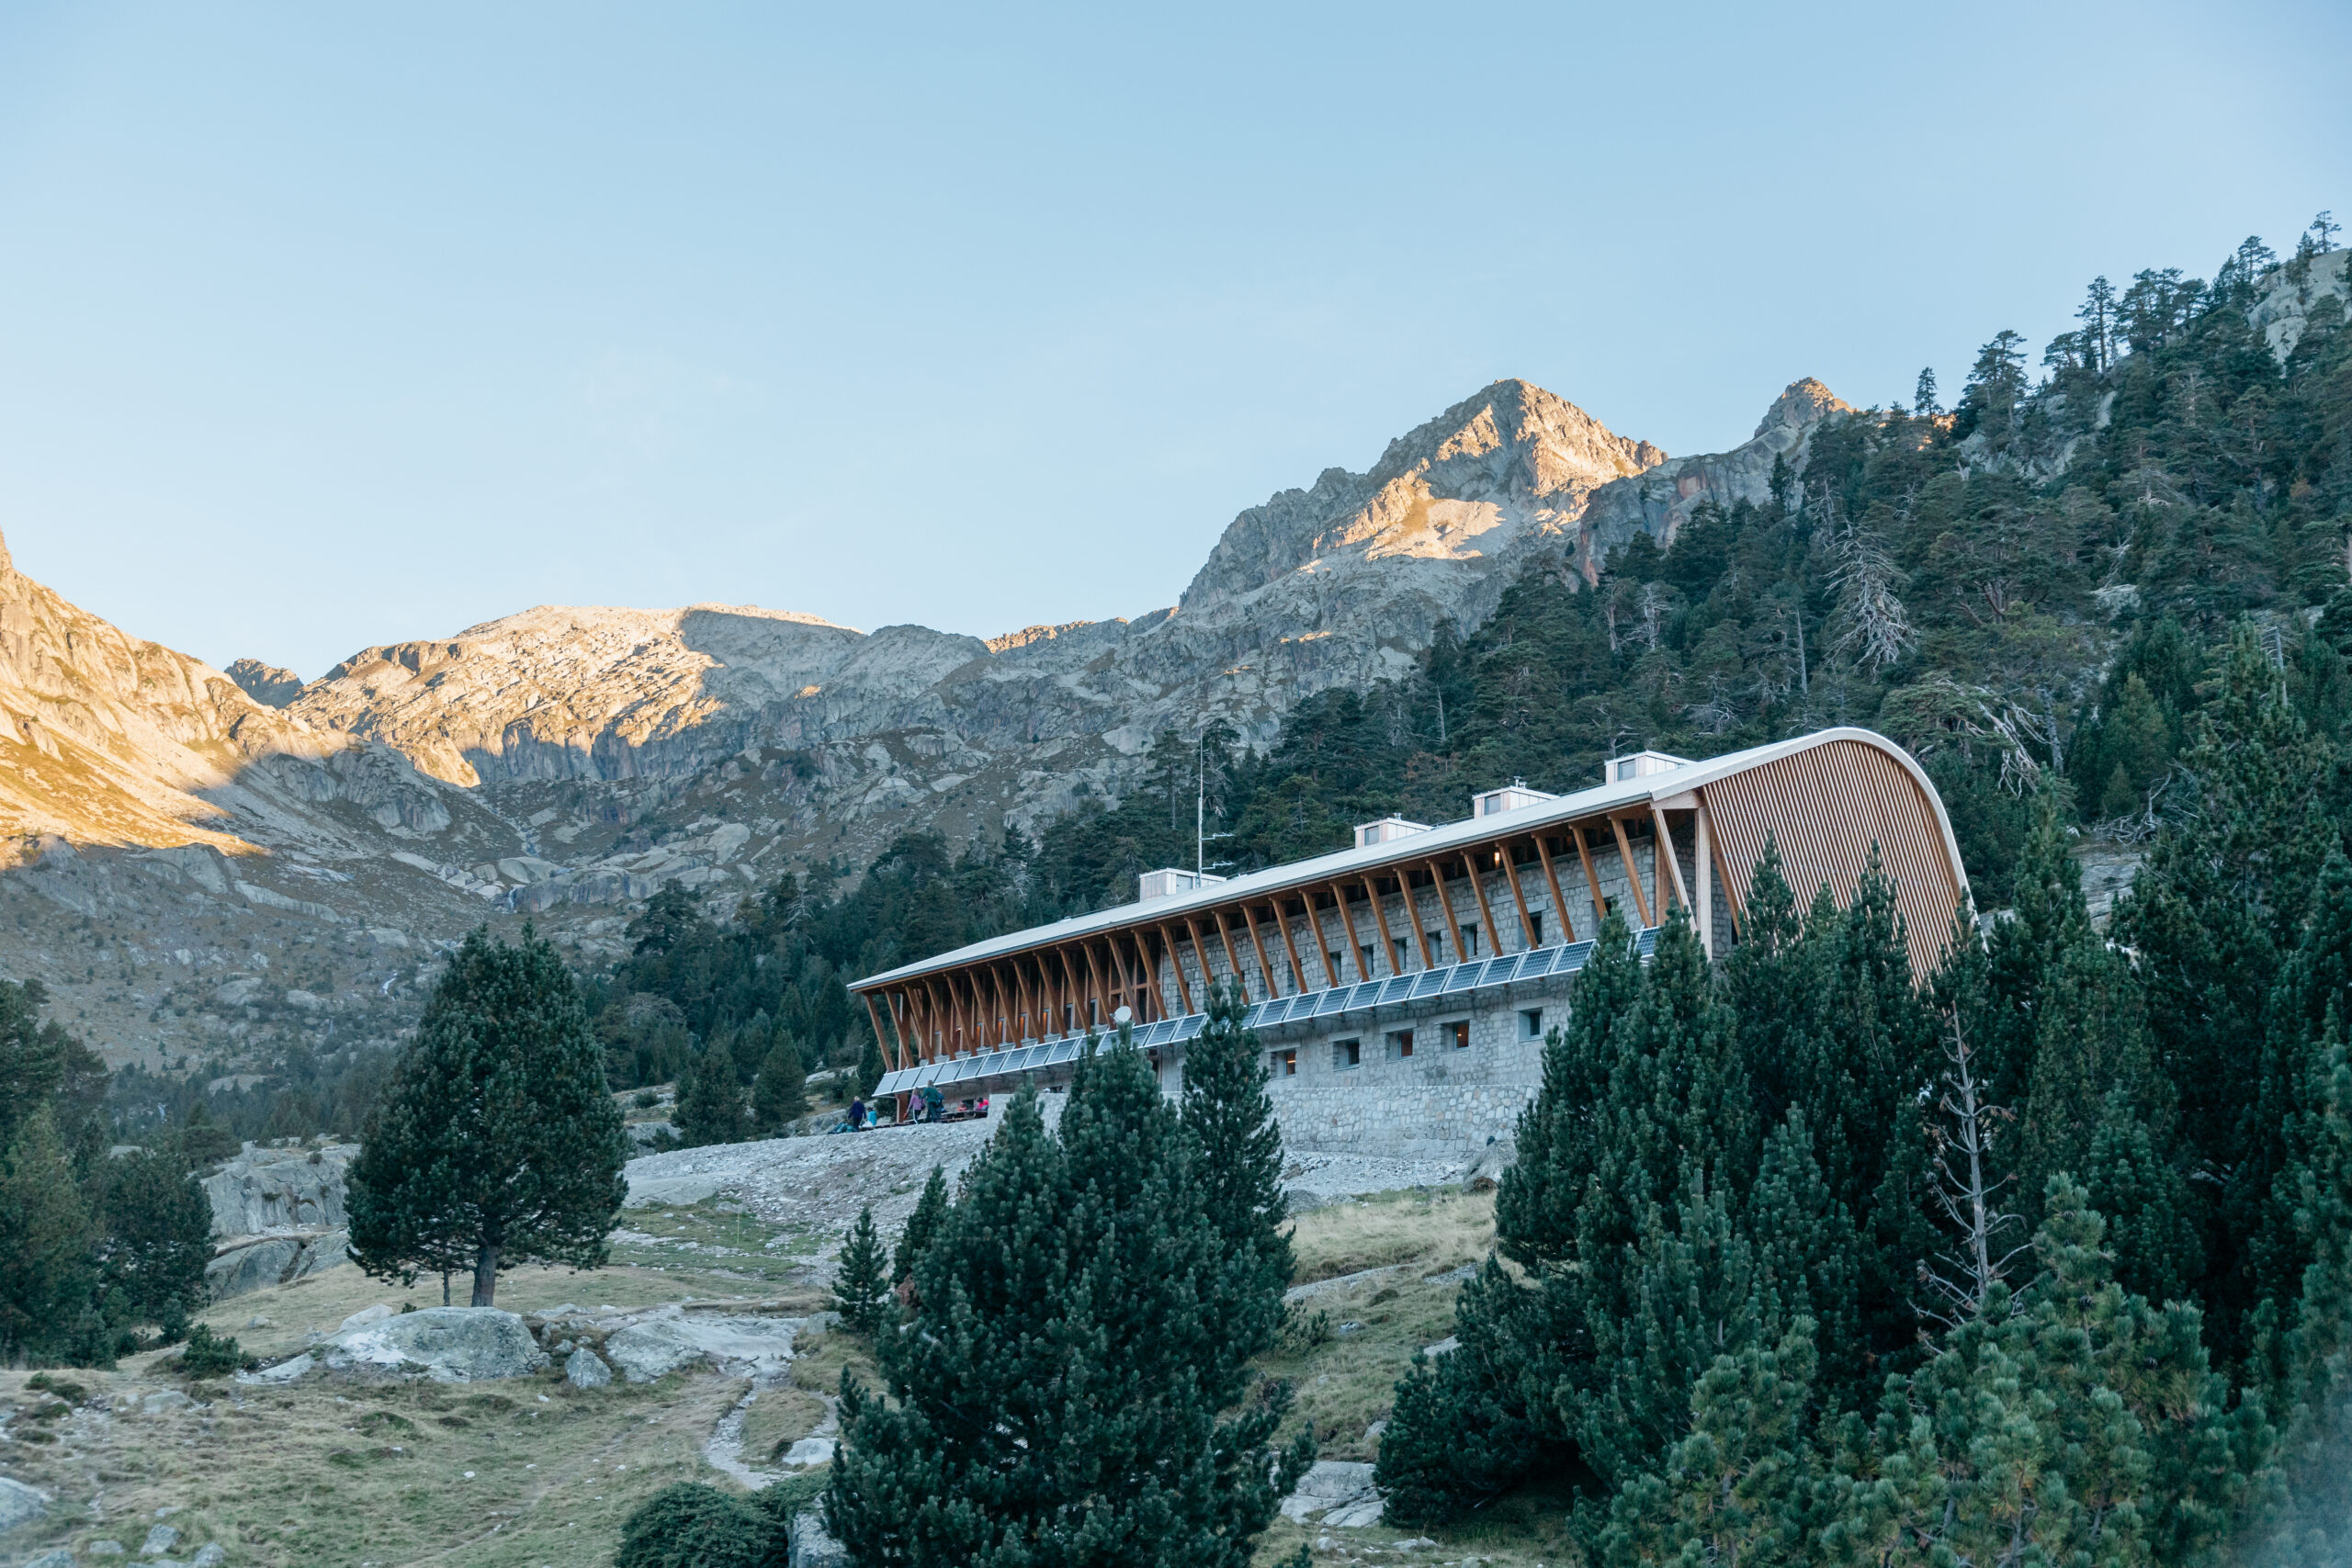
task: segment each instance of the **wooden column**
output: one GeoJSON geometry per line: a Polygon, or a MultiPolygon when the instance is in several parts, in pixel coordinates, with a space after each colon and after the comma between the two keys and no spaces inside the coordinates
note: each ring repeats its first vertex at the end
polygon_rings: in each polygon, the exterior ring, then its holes
{"type": "Polygon", "coordinates": [[[1490,907],[1484,890],[1482,869],[1476,864],[1475,856],[1477,852],[1464,850],[1463,857],[1472,887],[1494,952],[1492,955],[1500,955],[1503,951],[1499,930],[1493,919],[1490,907]]]}
{"type": "Polygon", "coordinates": [[[1394,973],[1401,975],[1404,971],[1397,954],[1396,945],[1385,921],[1385,911],[1375,878],[1367,874],[1363,884],[1374,914],[1376,927],[1381,938],[1383,958],[1394,973]]]}
{"type": "Polygon", "coordinates": [[[1572,942],[1577,940],[1544,834],[1539,830],[1534,836],[1534,840],[1544,873],[1555,914],[1561,924],[1563,942],[1572,942]]]}
{"type": "Polygon", "coordinates": [[[1344,934],[1344,951],[1353,961],[1361,981],[1368,980],[1372,977],[1366,969],[1346,900],[1344,886],[1335,882],[1329,886],[1335,898],[1336,908],[1344,934]]]}
{"type": "Polygon", "coordinates": [[[1212,909],[1209,914],[1216,928],[1222,946],[1227,954],[1233,984],[1241,991],[1244,1000],[1249,999],[1245,971],[1239,961],[1228,930],[1224,921],[1221,910],[1212,909]]]}
{"type": "Polygon", "coordinates": [[[1668,886],[1687,913],[1693,912],[1690,897],[1683,880],[1668,826],[1662,808],[1653,800],[1650,809],[1655,837],[1653,861],[1654,876],[1660,882],[1659,902],[1663,905],[1668,886]]]}
{"type": "MultiPolygon", "coordinates": [[[[1742,921],[1742,897],[1744,890],[1738,887],[1729,874],[1723,858],[1722,843],[1719,836],[1713,833],[1711,827],[1702,828],[1709,844],[1713,870],[1722,884],[1735,939],[1738,936],[1742,921]]],[[[1700,804],[1700,819],[1702,824],[1710,824],[1704,795],[1702,792],[1699,796],[1700,804]]]]}
{"type": "Polygon", "coordinates": [[[1189,987],[1173,935],[1164,921],[1159,927],[1170,967],[1175,976],[1184,1013],[1189,1014],[1195,1010],[1189,987]]]}
{"type": "Polygon", "coordinates": [[[1712,959],[1714,955],[1713,924],[1712,850],[1709,827],[1703,808],[1694,807],[1694,869],[1697,885],[1694,916],[1703,952],[1712,959]]]}
{"type": "Polygon", "coordinates": [[[882,1028],[879,1014],[871,993],[860,993],[869,1015],[869,1021],[874,1032],[878,1055],[890,1051],[890,1043],[882,1028]]]}
{"type": "Polygon", "coordinates": [[[1456,962],[1462,961],[1464,955],[1461,953],[1454,913],[1450,902],[1441,864],[1432,857],[1426,863],[1432,878],[1433,892],[1441,918],[1441,934],[1442,939],[1454,942],[1456,945],[1456,962]]]}
{"type": "Polygon", "coordinates": [[[1580,825],[1571,824],[1569,829],[1577,846],[1583,872],[1587,880],[1589,898],[1593,908],[1597,933],[1599,925],[1605,923],[1608,912],[1605,897],[1600,890],[1594,864],[1580,825]]]}
{"type": "Polygon", "coordinates": [[[1326,976],[1328,987],[1335,987],[1340,983],[1338,973],[1332,963],[1313,903],[1314,893],[1310,890],[1302,890],[1302,901],[1313,944],[1326,976]]]}
{"type": "Polygon", "coordinates": [[[1498,846],[1498,854],[1505,872],[1521,923],[1527,949],[1532,950],[1541,945],[1536,937],[1531,915],[1516,871],[1510,844],[1506,842],[1498,846]]]}
{"type": "Polygon", "coordinates": [[[1271,966],[1261,936],[1256,925],[1250,907],[1246,902],[1240,907],[1244,919],[1267,991],[1267,1000],[1273,999],[1282,994],[1271,966]]]}
{"type": "Polygon", "coordinates": [[[1621,818],[1612,812],[1608,819],[1613,831],[1626,878],[1634,896],[1645,927],[1657,925],[1638,869],[1632,858],[1629,839],[1621,818]]]}
{"type": "MultiPolygon", "coordinates": [[[[1272,911],[1291,963],[1294,980],[1301,993],[1306,990],[1306,971],[1299,959],[1293,934],[1282,906],[1282,898],[1278,896],[1272,900],[1272,911]]],[[[1306,901],[1309,914],[1311,919],[1311,897],[1306,901]]]]}
{"type": "Polygon", "coordinates": [[[1437,967],[1428,942],[1423,921],[1419,912],[1409,880],[1409,868],[1399,866],[1398,871],[1400,899],[1425,971],[1437,967]]]}

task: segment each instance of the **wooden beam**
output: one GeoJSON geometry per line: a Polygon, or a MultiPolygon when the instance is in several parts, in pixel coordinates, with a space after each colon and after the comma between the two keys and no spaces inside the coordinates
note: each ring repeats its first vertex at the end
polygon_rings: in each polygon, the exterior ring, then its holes
{"type": "Polygon", "coordinates": [[[1347,955],[1352,959],[1361,981],[1366,981],[1372,978],[1364,964],[1351,914],[1348,909],[1344,886],[1335,882],[1329,885],[1345,937],[1344,947],[1347,955]]]}
{"type": "Polygon", "coordinates": [[[1723,844],[1720,835],[1712,832],[1711,815],[1706,808],[1703,790],[1699,795],[1702,822],[1710,825],[1706,834],[1715,874],[1723,886],[1725,905],[1730,916],[1733,936],[1736,941],[1743,922],[1743,892],[1729,874],[1723,854],[1723,844]]]}
{"type": "Polygon", "coordinates": [[[1653,800],[1649,807],[1655,835],[1653,857],[1654,874],[1661,881],[1659,901],[1663,906],[1667,886],[1670,884],[1671,890],[1687,914],[1694,912],[1690,897],[1684,882],[1668,823],[1661,807],[1653,800]],[[1658,871],[1662,862],[1664,873],[1658,871]]]}
{"type": "Polygon", "coordinates": [[[1498,846],[1498,855],[1505,870],[1521,923],[1527,949],[1532,950],[1542,945],[1537,939],[1532,921],[1516,871],[1510,845],[1507,841],[1498,846]]]}
{"type": "Polygon", "coordinates": [[[1170,967],[1174,974],[1184,1012],[1189,1015],[1195,1010],[1180,953],[1169,927],[1163,921],[1159,928],[1168,955],[1170,967]]]}
{"type": "Polygon", "coordinates": [[[1441,866],[1435,858],[1431,858],[1425,862],[1432,878],[1433,890],[1441,917],[1441,939],[1455,942],[1456,947],[1456,962],[1461,961],[1464,957],[1459,949],[1458,932],[1455,928],[1454,913],[1446,892],[1445,882],[1441,866]]]}
{"type": "Polygon", "coordinates": [[[1324,938],[1313,902],[1314,893],[1312,889],[1302,890],[1302,901],[1311,938],[1327,978],[1327,986],[1335,989],[1340,982],[1324,938]]]}
{"type": "Polygon", "coordinates": [[[1709,827],[1703,811],[1693,807],[1695,899],[1693,916],[1703,952],[1711,960],[1714,955],[1713,912],[1712,861],[1709,827]]]}
{"type": "Polygon", "coordinates": [[[1280,996],[1281,992],[1271,966],[1261,935],[1255,924],[1254,917],[1248,903],[1244,902],[1240,907],[1244,919],[1267,991],[1267,999],[1271,1000],[1280,996]]]}
{"type": "Polygon", "coordinates": [[[1227,954],[1233,985],[1240,990],[1245,1000],[1249,999],[1245,971],[1238,959],[1238,953],[1222,916],[1222,911],[1214,908],[1208,912],[1219,934],[1221,943],[1227,954]]]}
{"type": "Polygon", "coordinates": [[[1400,897],[1425,971],[1436,967],[1428,942],[1423,920],[1419,912],[1409,880],[1410,869],[1400,865],[1398,872],[1400,897]]]}
{"type": "Polygon", "coordinates": [[[1483,875],[1474,858],[1475,852],[1465,850],[1463,854],[1465,868],[1495,954],[1499,955],[1504,951],[1499,930],[1493,919],[1490,907],[1483,887],[1483,875]]]}
{"type": "MultiPolygon", "coordinates": [[[[1119,933],[1114,931],[1107,939],[1109,963],[1107,966],[1114,974],[1118,982],[1120,992],[1123,996],[1131,996],[1136,989],[1120,944],[1119,933]]],[[[1106,1024],[1111,1021],[1106,1013],[1106,1024]]]]}
{"type": "Polygon", "coordinates": [[[1562,926],[1561,937],[1564,942],[1573,942],[1577,940],[1563,893],[1555,864],[1549,852],[1545,834],[1539,829],[1533,837],[1552,898],[1553,908],[1562,926]]]}
{"type": "Polygon", "coordinates": [[[1090,988],[1089,997],[1095,1004],[1094,1012],[1096,1016],[1086,1021],[1087,1029],[1098,1029],[1107,1022],[1109,1010],[1107,991],[1091,949],[1091,941],[1081,939],[1079,945],[1084,958],[1090,988]]]}
{"type": "Polygon", "coordinates": [[[1632,857],[1629,839],[1621,818],[1612,812],[1608,818],[1613,830],[1624,873],[1645,928],[1658,923],[1652,916],[1650,903],[1645,892],[1640,875],[1632,857]]]}
{"type": "Polygon", "coordinates": [[[1393,973],[1403,974],[1403,964],[1399,962],[1395,941],[1385,922],[1385,911],[1375,879],[1369,874],[1362,881],[1375,920],[1376,928],[1380,935],[1384,961],[1389,965],[1393,973]]]}
{"type": "MultiPolygon", "coordinates": [[[[1282,907],[1282,899],[1278,895],[1272,901],[1272,911],[1291,963],[1294,981],[1298,992],[1302,993],[1308,988],[1305,981],[1306,971],[1299,959],[1293,934],[1282,907]]],[[[1307,905],[1311,915],[1311,899],[1307,905]]]]}
{"type": "Polygon", "coordinates": [[[889,1043],[882,1029],[879,1013],[876,1007],[872,993],[861,993],[869,1015],[869,1021],[874,1032],[877,1055],[889,1050],[889,1043]]]}
{"type": "Polygon", "coordinates": [[[1605,897],[1600,890],[1594,864],[1581,826],[1572,823],[1568,829],[1576,843],[1594,913],[1597,935],[1599,925],[1605,923],[1608,912],[1605,897]]]}

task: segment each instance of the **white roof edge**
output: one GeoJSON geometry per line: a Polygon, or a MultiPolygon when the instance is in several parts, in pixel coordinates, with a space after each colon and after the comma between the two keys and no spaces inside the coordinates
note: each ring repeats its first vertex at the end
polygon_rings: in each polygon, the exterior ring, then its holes
{"type": "Polygon", "coordinates": [[[1904,748],[1876,732],[1856,727],[1833,728],[1690,763],[1634,779],[1611,782],[1512,810],[1440,825],[1427,830],[1359,850],[1354,848],[1239,875],[1218,885],[1144,903],[1130,903],[991,938],[848,983],[854,992],[874,989],[893,982],[1205,908],[1399,862],[1414,862],[1452,848],[1555,821],[1570,820],[1623,806],[1680,795],[1726,777],[1838,740],[1857,741],[1885,752],[1905,770],[1931,806],[1963,899],[1970,890],[1955,837],[1940,796],[1920,765],[1904,748]]]}

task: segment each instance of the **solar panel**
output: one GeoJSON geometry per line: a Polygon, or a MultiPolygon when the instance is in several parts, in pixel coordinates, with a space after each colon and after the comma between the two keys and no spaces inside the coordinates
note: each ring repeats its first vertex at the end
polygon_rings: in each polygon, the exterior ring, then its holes
{"type": "Polygon", "coordinates": [[[1409,994],[1414,1000],[1440,995],[1452,972],[1452,965],[1424,971],[1413,976],[1413,986],[1409,994]]]}
{"type": "Polygon", "coordinates": [[[1478,984],[1485,966],[1483,963],[1473,962],[1456,965],[1448,975],[1440,994],[1450,995],[1475,988],[1478,984]]]}

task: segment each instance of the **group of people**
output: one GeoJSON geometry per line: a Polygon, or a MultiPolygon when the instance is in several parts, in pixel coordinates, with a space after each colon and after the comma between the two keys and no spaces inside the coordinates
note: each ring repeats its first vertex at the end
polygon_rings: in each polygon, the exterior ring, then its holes
{"type": "MultiPolygon", "coordinates": [[[[910,1121],[936,1122],[987,1117],[990,1102],[986,1096],[963,1099],[950,1111],[944,1097],[936,1088],[927,1086],[912,1092],[910,1121]]],[[[852,1100],[844,1125],[833,1130],[854,1132],[877,1127],[875,1108],[862,1095],[852,1100]]]]}

